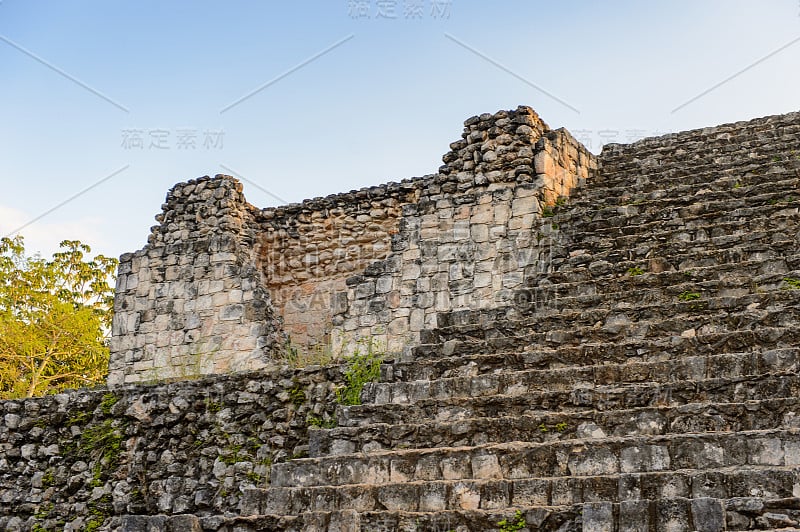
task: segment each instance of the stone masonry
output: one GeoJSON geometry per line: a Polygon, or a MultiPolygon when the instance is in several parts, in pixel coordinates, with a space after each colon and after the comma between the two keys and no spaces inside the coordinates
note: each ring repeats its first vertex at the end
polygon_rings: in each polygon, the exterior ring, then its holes
{"type": "Polygon", "coordinates": [[[231,179],[205,179],[176,185],[170,192],[150,236],[145,249],[121,256],[117,280],[108,382],[113,386],[127,382],[158,381],[167,379],[254,369],[266,366],[269,349],[285,344],[285,338],[256,260],[258,249],[258,234],[253,220],[258,211],[244,201],[241,184],[231,179]]]}
{"type": "Polygon", "coordinates": [[[240,183],[229,177],[203,178],[174,186],[145,248],[120,259],[109,382],[110,386],[269,367],[287,347],[330,350],[334,355],[351,353],[357,340],[369,337],[394,354],[418,345],[422,328],[435,326],[440,312],[507,306],[548,247],[543,234],[531,231],[537,217],[565,197],[597,167],[594,157],[563,129],[552,131],[531,108],[523,107],[467,119],[461,140],[452,143],[437,174],[260,211],[245,201],[240,183]]]}
{"type": "Polygon", "coordinates": [[[463,532],[554,531],[563,532],[800,530],[800,112],[609,146],[584,166],[582,151],[565,132],[547,130],[532,144],[526,139],[535,114],[522,109],[474,118],[436,176],[265,211],[247,206],[234,179],[205,178],[175,187],[147,247],[122,261],[118,295],[116,375],[111,387],[0,403],[0,529],[12,531],[83,530],[230,532],[463,532]],[[336,404],[348,365],[269,369],[271,355],[293,335],[320,333],[285,309],[290,300],[330,317],[330,340],[336,333],[401,335],[408,341],[401,351],[386,354],[378,382],[367,383],[356,406],[336,404]],[[350,229],[351,260],[339,270],[313,225],[350,229]],[[164,352],[174,360],[209,352],[207,370],[227,373],[189,380],[202,370],[187,362],[167,370],[147,361],[164,352]],[[513,141],[479,148],[513,125],[513,141]],[[479,276],[489,264],[487,243],[495,244],[490,280],[479,276]],[[133,383],[162,377],[154,371],[173,371],[169,383],[133,383]],[[357,251],[368,231],[382,245],[357,251]],[[489,175],[500,158],[508,156],[504,173],[489,175]],[[201,327],[180,328],[190,315],[197,314],[201,327]],[[341,221],[326,224],[321,205],[341,221]],[[472,295],[490,286],[489,303],[472,295]],[[392,324],[407,316],[409,329],[392,324]]]}
{"type": "MultiPolygon", "coordinates": [[[[302,370],[283,370],[268,372],[242,372],[226,376],[158,385],[117,387],[113,390],[77,390],[39,398],[0,402],[0,531],[67,531],[120,530],[123,515],[226,515],[239,506],[245,489],[269,486],[271,464],[308,455],[308,425],[330,423],[335,409],[335,387],[342,381],[337,367],[302,370]]],[[[197,530],[185,518],[169,530],[180,532],[197,530]]]]}

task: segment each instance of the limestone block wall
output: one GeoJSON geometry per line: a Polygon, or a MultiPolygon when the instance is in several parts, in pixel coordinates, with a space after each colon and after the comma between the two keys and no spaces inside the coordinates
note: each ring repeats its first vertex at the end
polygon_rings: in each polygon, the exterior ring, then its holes
{"type": "Polygon", "coordinates": [[[402,207],[416,200],[416,185],[406,181],[306,201],[300,204],[262,210],[258,216],[260,249],[259,260],[273,304],[283,319],[284,329],[295,346],[302,349],[322,348],[329,346],[333,311],[336,305],[336,296],[346,290],[346,280],[363,271],[371,264],[388,256],[390,251],[392,236],[398,233],[402,207]]]}
{"type": "Polygon", "coordinates": [[[452,143],[437,174],[262,210],[246,203],[240,183],[229,176],[206,177],[176,185],[170,192],[144,249],[121,257],[116,297],[109,379],[110,386],[263,368],[275,363],[291,344],[300,349],[330,349],[334,355],[350,352],[360,338],[372,338],[394,354],[417,344],[423,328],[436,327],[438,314],[455,310],[492,308],[511,304],[527,273],[538,264],[549,243],[535,228],[537,218],[596,170],[596,159],[565,130],[551,130],[530,107],[472,117],[465,122],[461,139],[452,143]]]}
{"type": "Polygon", "coordinates": [[[176,185],[170,192],[145,247],[137,252],[123,255],[120,260],[116,290],[108,385],[187,378],[205,374],[256,369],[268,365],[270,352],[286,342],[278,316],[273,309],[261,270],[257,267],[257,225],[253,218],[257,211],[244,200],[241,184],[231,178],[220,176],[213,179],[206,177],[176,185]]]}
{"type": "Polygon", "coordinates": [[[438,174],[418,181],[418,201],[406,206],[389,256],[348,281],[348,290],[338,298],[333,321],[334,351],[350,351],[358,338],[371,337],[386,345],[389,352],[396,353],[419,343],[422,329],[437,327],[438,315],[455,310],[477,310],[511,305],[527,274],[549,250],[550,239],[535,230],[536,220],[580,182],[588,178],[597,167],[594,157],[565,130],[551,131],[531,108],[521,107],[516,110],[483,115],[466,120],[462,139],[453,143],[438,174]]]}

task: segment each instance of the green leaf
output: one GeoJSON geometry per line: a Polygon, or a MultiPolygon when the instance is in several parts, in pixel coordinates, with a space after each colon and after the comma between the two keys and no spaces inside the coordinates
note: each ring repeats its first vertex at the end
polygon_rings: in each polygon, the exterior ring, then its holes
{"type": "Polygon", "coordinates": [[[27,397],[56,392],[63,389],[100,384],[104,381],[108,359],[107,341],[112,317],[113,289],[109,282],[117,266],[117,260],[100,255],[89,261],[84,258],[91,249],[78,241],[61,242],[62,251],[55,253],[50,261],[37,256],[30,257],[25,254],[23,237],[0,238],[0,399],[27,397]]]}

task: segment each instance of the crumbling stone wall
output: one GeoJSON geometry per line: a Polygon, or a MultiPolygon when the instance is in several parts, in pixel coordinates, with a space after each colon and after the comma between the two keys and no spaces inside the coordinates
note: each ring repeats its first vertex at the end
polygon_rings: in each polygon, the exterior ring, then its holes
{"type": "Polygon", "coordinates": [[[296,346],[307,349],[328,347],[332,328],[332,312],[336,295],[346,290],[346,279],[363,272],[371,263],[389,256],[392,235],[397,234],[403,205],[416,201],[416,188],[410,181],[400,184],[395,183],[307,201],[300,204],[262,210],[259,216],[261,250],[259,260],[273,304],[283,319],[284,329],[296,346]]]}
{"type": "Polygon", "coordinates": [[[534,231],[534,221],[596,169],[595,158],[563,129],[552,131],[530,107],[467,119],[461,139],[453,143],[437,174],[260,211],[245,201],[240,183],[228,176],[206,177],[173,187],[144,250],[121,257],[111,349],[110,386],[269,367],[291,343],[302,349],[330,349],[334,355],[352,350],[359,339],[369,337],[395,354],[418,343],[422,328],[436,326],[438,313],[461,309],[491,308],[510,304],[526,273],[546,251],[545,239],[534,231]]]}
{"type": "Polygon", "coordinates": [[[286,343],[278,316],[273,309],[261,270],[257,267],[257,225],[254,221],[255,209],[244,200],[241,184],[231,178],[213,179],[206,177],[176,185],[170,192],[145,247],[137,252],[123,255],[119,264],[114,309],[108,383],[113,386],[133,382],[146,382],[193,377],[205,374],[252,370],[268,365],[270,352],[286,343]]]}
{"type": "Polygon", "coordinates": [[[542,245],[531,229],[544,208],[565,196],[596,167],[593,156],[563,129],[553,131],[528,107],[467,119],[461,140],[453,143],[438,174],[331,196],[284,207],[263,210],[260,219],[263,246],[260,257],[273,303],[283,318],[285,330],[295,344],[331,346],[333,353],[349,350],[358,338],[371,337],[395,353],[417,342],[423,326],[436,326],[436,313],[459,309],[477,309],[509,304],[526,268],[537,263],[542,245]]]}
{"type": "Polygon", "coordinates": [[[541,260],[550,250],[549,236],[534,229],[537,220],[596,169],[595,158],[565,130],[551,131],[531,108],[521,107],[516,110],[483,115],[466,120],[461,140],[453,143],[438,174],[418,180],[418,200],[404,207],[400,230],[393,241],[392,252],[385,260],[373,263],[362,274],[348,279],[348,291],[339,296],[334,307],[333,330],[334,351],[351,350],[355,341],[362,337],[378,338],[393,354],[418,345],[422,329],[436,327],[440,314],[458,310],[476,310],[510,305],[530,270],[546,262],[541,260]]]}
{"type": "Polygon", "coordinates": [[[237,509],[245,489],[269,485],[270,465],[308,454],[308,427],[332,422],[335,405],[335,387],[343,382],[338,367],[246,373],[154,386],[127,386],[114,389],[71,391],[41,398],[0,402],[0,531],[54,530],[118,530],[121,515],[187,514],[217,516],[237,509]]]}

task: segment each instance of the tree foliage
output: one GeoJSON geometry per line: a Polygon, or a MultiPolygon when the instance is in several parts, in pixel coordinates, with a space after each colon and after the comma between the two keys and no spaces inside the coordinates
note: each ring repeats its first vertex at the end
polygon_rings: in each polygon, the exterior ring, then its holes
{"type": "Polygon", "coordinates": [[[110,331],[113,303],[113,289],[108,282],[116,267],[118,260],[99,255],[89,260],[90,247],[75,240],[63,241],[51,260],[26,256],[22,237],[0,239],[0,398],[30,397],[69,388],[102,384],[107,370],[108,356],[107,338],[110,331]]]}

